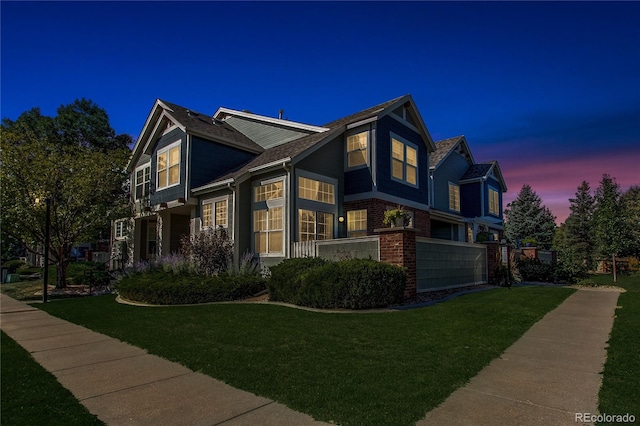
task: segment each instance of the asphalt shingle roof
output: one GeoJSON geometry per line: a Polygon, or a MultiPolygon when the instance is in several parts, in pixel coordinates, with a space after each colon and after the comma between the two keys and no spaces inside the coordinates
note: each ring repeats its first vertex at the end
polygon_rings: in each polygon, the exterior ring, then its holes
{"type": "Polygon", "coordinates": [[[408,95],[402,96],[385,102],[350,115],[328,123],[322,126],[332,129],[348,125],[349,124],[367,119],[375,116],[386,108],[408,95]]]}
{"type": "Polygon", "coordinates": [[[173,111],[167,111],[176,121],[185,126],[188,132],[193,132],[214,139],[223,140],[240,149],[248,150],[254,152],[261,152],[265,149],[225,122],[219,121],[215,124],[211,116],[194,111],[166,101],[159,100],[173,111]]]}
{"type": "Polygon", "coordinates": [[[436,149],[437,150],[430,154],[429,163],[430,167],[436,167],[448,154],[458,143],[462,139],[463,135],[450,138],[446,139],[435,142],[436,149]]]}
{"type": "Polygon", "coordinates": [[[486,176],[486,175],[494,164],[494,162],[485,163],[475,164],[469,167],[465,173],[460,179],[461,181],[464,180],[478,178],[486,176]]]}

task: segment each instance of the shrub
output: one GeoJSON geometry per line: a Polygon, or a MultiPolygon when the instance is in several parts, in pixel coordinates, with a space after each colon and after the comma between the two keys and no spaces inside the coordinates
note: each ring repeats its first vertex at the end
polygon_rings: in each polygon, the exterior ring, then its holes
{"type": "Polygon", "coordinates": [[[226,271],[231,267],[233,256],[233,242],[229,237],[226,229],[221,227],[218,229],[212,229],[204,230],[196,235],[185,235],[181,241],[181,254],[189,260],[197,272],[210,276],[216,275],[226,271]]]}
{"type": "Polygon", "coordinates": [[[577,282],[578,287],[579,286],[597,287],[600,285],[591,279],[584,279],[577,282]]]}
{"type": "Polygon", "coordinates": [[[407,277],[401,268],[371,260],[353,259],[336,262],[328,261],[317,258],[304,258],[302,259],[289,259],[271,268],[271,277],[268,284],[271,300],[278,300],[300,305],[318,308],[337,308],[362,309],[388,306],[402,301],[407,277]]]}
{"type": "Polygon", "coordinates": [[[189,274],[179,274],[165,273],[157,269],[156,271],[124,277],[118,285],[118,292],[123,298],[144,303],[166,305],[205,303],[209,302],[237,300],[254,295],[265,289],[265,280],[259,276],[221,274],[217,276],[206,277],[201,275],[189,274]]]}
{"type": "Polygon", "coordinates": [[[523,281],[531,281],[548,282],[568,284],[574,283],[578,280],[588,276],[586,269],[582,266],[571,262],[558,261],[551,263],[543,263],[538,259],[522,258],[516,261],[519,273],[523,281]]]}
{"type": "Polygon", "coordinates": [[[6,268],[8,269],[8,273],[16,273],[17,269],[22,267],[26,265],[26,262],[23,261],[18,259],[14,259],[8,261],[2,262],[2,267],[6,268]]]}

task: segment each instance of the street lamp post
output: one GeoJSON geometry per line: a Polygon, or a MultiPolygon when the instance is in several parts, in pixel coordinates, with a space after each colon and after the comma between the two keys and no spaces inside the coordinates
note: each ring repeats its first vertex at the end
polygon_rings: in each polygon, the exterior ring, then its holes
{"type": "Polygon", "coordinates": [[[44,269],[43,290],[43,294],[42,299],[43,303],[47,303],[48,290],[49,264],[49,255],[50,233],[50,199],[45,197],[46,211],[45,224],[44,261],[44,269]]]}

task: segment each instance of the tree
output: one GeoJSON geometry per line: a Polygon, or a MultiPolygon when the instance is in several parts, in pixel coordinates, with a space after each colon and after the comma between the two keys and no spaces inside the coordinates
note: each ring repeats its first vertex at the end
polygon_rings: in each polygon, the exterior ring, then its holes
{"type": "Polygon", "coordinates": [[[66,106],[61,106],[56,117],[42,116],[38,108],[25,112],[15,121],[4,119],[2,125],[3,148],[1,154],[1,223],[3,238],[16,240],[28,251],[44,255],[45,199],[49,199],[51,210],[50,245],[48,249],[53,262],[57,265],[57,288],[65,287],[66,271],[73,245],[85,239],[90,239],[101,229],[108,228],[111,220],[124,214],[127,207],[127,195],[125,166],[130,152],[125,142],[131,137],[116,136],[110,127],[106,112],[90,101],[82,99],[66,106]]]}
{"type": "Polygon", "coordinates": [[[515,200],[508,204],[504,212],[505,220],[505,235],[512,245],[517,247],[526,239],[534,239],[538,245],[550,246],[554,237],[556,225],[555,218],[547,207],[543,205],[541,199],[529,185],[525,184],[517,196],[515,200]]]}
{"type": "Polygon", "coordinates": [[[617,282],[617,278],[616,261],[617,257],[627,254],[632,248],[633,244],[633,236],[627,211],[624,209],[620,199],[621,195],[619,186],[613,177],[607,174],[604,174],[595,195],[596,205],[594,216],[595,242],[599,250],[603,255],[611,257],[613,264],[614,282],[617,282]]]}
{"type": "Polygon", "coordinates": [[[635,185],[629,188],[626,192],[622,194],[620,201],[628,219],[631,232],[632,242],[632,246],[628,254],[636,257],[640,257],[640,186],[635,185]]]}
{"type": "Polygon", "coordinates": [[[570,208],[571,212],[565,222],[565,230],[564,235],[566,245],[571,248],[571,251],[578,261],[588,268],[593,267],[595,246],[592,224],[595,202],[590,190],[589,182],[583,181],[578,188],[574,198],[570,199],[570,208]]]}

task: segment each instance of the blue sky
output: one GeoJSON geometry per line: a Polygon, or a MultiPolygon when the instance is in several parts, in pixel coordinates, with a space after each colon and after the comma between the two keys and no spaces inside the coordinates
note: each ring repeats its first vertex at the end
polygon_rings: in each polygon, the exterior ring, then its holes
{"type": "Polygon", "coordinates": [[[57,107],[82,97],[91,99],[107,111],[115,131],[137,137],[156,97],[208,114],[223,106],[276,117],[280,108],[288,119],[319,125],[404,94],[411,93],[434,140],[465,134],[477,162],[498,159],[509,188],[505,201],[513,199],[524,183],[529,183],[562,222],[568,213],[568,201],[582,180],[588,180],[594,189],[604,172],[616,177],[623,189],[640,182],[640,5],[636,2],[232,2],[1,2],[1,116],[13,119],[32,107],[39,106],[44,114],[54,115],[57,107]]]}

